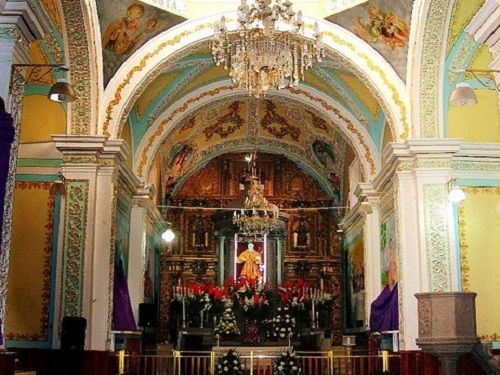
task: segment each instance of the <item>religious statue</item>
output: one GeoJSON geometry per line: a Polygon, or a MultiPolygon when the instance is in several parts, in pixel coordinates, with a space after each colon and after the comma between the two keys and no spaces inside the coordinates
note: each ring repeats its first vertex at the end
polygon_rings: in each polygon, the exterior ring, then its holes
{"type": "Polygon", "coordinates": [[[303,248],[308,246],[309,244],[309,234],[305,225],[303,221],[301,221],[297,228],[294,231],[294,243],[295,247],[301,247],[303,248]]]}
{"type": "Polygon", "coordinates": [[[237,258],[236,262],[239,264],[243,263],[243,265],[239,276],[246,279],[251,280],[259,280],[262,276],[259,266],[263,263],[259,252],[254,250],[254,246],[253,243],[249,243],[248,248],[240,254],[237,258]]]}
{"type": "Polygon", "coordinates": [[[193,236],[193,245],[196,247],[206,247],[207,245],[206,236],[206,232],[202,222],[198,220],[193,236]]]}

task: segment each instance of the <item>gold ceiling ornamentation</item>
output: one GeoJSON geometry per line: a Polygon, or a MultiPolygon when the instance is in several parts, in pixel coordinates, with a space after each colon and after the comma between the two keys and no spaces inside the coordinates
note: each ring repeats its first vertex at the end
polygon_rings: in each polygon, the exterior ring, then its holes
{"type": "Polygon", "coordinates": [[[240,211],[234,211],[233,220],[233,224],[238,225],[241,234],[253,236],[262,236],[277,229],[279,225],[279,210],[277,206],[268,202],[264,195],[264,186],[259,179],[256,164],[257,153],[254,150],[253,154],[246,157],[249,165],[246,177],[246,195],[244,203],[240,211]]]}
{"type": "Polygon", "coordinates": [[[211,47],[213,57],[216,65],[223,64],[225,69],[229,69],[229,75],[234,83],[241,89],[256,97],[263,95],[270,88],[281,88],[297,86],[300,80],[304,78],[304,72],[312,66],[314,57],[319,63],[326,54],[322,42],[322,36],[316,22],[314,27],[313,40],[308,40],[303,36],[304,24],[301,11],[295,12],[292,8],[292,2],[288,0],[258,0],[250,6],[246,5],[246,0],[242,0],[238,10],[238,28],[234,33],[227,30],[225,16],[222,17],[219,25],[215,27],[211,47]]]}

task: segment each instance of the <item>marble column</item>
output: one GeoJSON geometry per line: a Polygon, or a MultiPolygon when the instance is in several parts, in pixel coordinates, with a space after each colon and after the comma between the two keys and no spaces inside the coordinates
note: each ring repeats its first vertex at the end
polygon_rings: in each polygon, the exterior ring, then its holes
{"type": "Polygon", "coordinates": [[[218,266],[217,271],[218,277],[218,283],[221,287],[222,286],[224,281],[225,263],[225,237],[223,236],[217,236],[217,246],[218,266]]]}

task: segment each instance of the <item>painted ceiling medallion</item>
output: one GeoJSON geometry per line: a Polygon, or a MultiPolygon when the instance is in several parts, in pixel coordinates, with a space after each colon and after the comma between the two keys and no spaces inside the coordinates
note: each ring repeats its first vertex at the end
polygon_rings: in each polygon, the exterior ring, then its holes
{"type": "Polygon", "coordinates": [[[246,0],[242,0],[238,10],[238,27],[236,31],[228,31],[225,16],[222,17],[219,25],[215,27],[214,34],[211,45],[212,54],[216,65],[224,64],[224,68],[229,70],[229,75],[234,83],[241,89],[256,97],[263,95],[270,88],[279,88],[297,86],[300,80],[304,78],[304,72],[312,66],[314,57],[320,63],[325,54],[322,42],[322,36],[316,23],[314,27],[313,41],[306,39],[303,34],[304,24],[301,11],[295,12],[292,8],[292,2],[288,0],[258,0],[250,6],[246,4],[246,0]]]}

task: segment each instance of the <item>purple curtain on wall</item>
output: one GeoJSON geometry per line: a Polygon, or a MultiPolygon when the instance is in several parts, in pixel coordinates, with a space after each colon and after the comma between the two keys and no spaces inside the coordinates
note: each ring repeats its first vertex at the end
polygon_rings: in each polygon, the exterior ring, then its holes
{"type": "MultiPolygon", "coordinates": [[[[8,176],[11,145],[14,139],[15,130],[13,124],[13,120],[10,114],[5,111],[5,106],[1,97],[0,99],[0,240],[3,232],[3,217],[5,198],[6,184],[8,176]]],[[[2,322],[0,319],[0,345],[3,345],[2,322]]]]}
{"type": "Polygon", "coordinates": [[[0,234],[2,233],[3,223],[4,199],[5,195],[5,191],[9,168],[10,150],[14,137],[15,132],[11,115],[5,111],[3,101],[0,97],[0,234]]]}
{"type": "Polygon", "coordinates": [[[137,330],[137,326],[134,317],[131,304],[127,281],[124,273],[122,261],[120,258],[115,264],[114,280],[113,303],[113,309],[114,329],[118,331],[126,331],[137,330]]]}
{"type": "Polygon", "coordinates": [[[387,285],[383,290],[376,300],[372,302],[371,306],[370,323],[370,332],[379,332],[395,330],[399,329],[398,297],[398,285],[396,284],[392,290],[387,285]]]}

